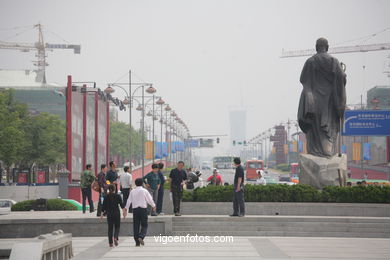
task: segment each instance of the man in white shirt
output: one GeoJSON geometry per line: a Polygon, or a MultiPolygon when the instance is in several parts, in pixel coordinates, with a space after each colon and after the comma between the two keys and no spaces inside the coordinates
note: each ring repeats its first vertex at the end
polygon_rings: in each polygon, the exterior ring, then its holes
{"type": "Polygon", "coordinates": [[[144,239],[146,235],[147,231],[148,224],[147,207],[148,203],[152,208],[154,212],[156,210],[156,206],[150,194],[146,189],[142,187],[143,183],[142,177],[135,180],[136,188],[131,191],[127,201],[126,205],[123,209],[123,217],[126,218],[129,207],[132,205],[133,213],[133,221],[134,239],[137,246],[144,245],[144,239]]]}
{"type": "Polygon", "coordinates": [[[256,184],[261,185],[266,185],[266,181],[264,177],[263,176],[263,171],[261,170],[257,170],[258,178],[256,181],[256,184]]]}
{"type": "Polygon", "coordinates": [[[119,178],[120,182],[121,191],[123,195],[123,201],[125,204],[128,198],[132,185],[132,177],[130,173],[129,172],[129,168],[130,167],[126,166],[124,168],[124,173],[120,174],[119,178]]]}

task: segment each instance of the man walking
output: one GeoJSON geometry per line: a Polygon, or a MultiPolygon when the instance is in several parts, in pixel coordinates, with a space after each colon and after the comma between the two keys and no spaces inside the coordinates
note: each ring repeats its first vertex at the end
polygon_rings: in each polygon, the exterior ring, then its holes
{"type": "Polygon", "coordinates": [[[110,169],[107,173],[106,176],[106,180],[110,182],[110,184],[114,184],[114,185],[116,189],[116,193],[118,190],[117,183],[118,175],[116,169],[116,165],[114,161],[110,161],[109,163],[110,169]]]}
{"type": "Polygon", "coordinates": [[[120,181],[121,193],[122,191],[123,197],[123,201],[125,204],[128,198],[132,185],[132,177],[130,173],[129,172],[129,168],[130,167],[126,166],[124,168],[124,173],[121,174],[119,179],[120,181]]]}
{"type": "Polygon", "coordinates": [[[91,185],[92,183],[95,179],[95,177],[91,170],[91,164],[87,164],[85,170],[82,174],[80,179],[80,183],[82,194],[82,210],[84,215],[86,211],[86,199],[88,199],[89,209],[90,213],[94,212],[94,207],[92,198],[91,185]]]}
{"type": "Polygon", "coordinates": [[[236,216],[242,217],[245,216],[245,212],[244,191],[244,170],[242,166],[241,167],[241,162],[240,158],[236,157],[238,158],[234,158],[234,166],[236,167],[234,179],[234,183],[233,210],[233,214],[229,216],[235,217],[236,216]]]}
{"type": "Polygon", "coordinates": [[[150,194],[146,189],[142,187],[143,181],[142,177],[135,180],[136,188],[131,191],[128,200],[127,200],[125,208],[123,208],[123,217],[125,218],[130,207],[132,204],[133,214],[133,229],[134,239],[137,246],[144,245],[144,239],[147,233],[148,222],[147,205],[149,204],[152,208],[153,211],[155,211],[155,204],[150,194]]]}
{"type": "MultiPolygon", "coordinates": [[[[158,164],[152,164],[152,171],[146,175],[143,179],[143,180],[146,185],[146,187],[153,199],[154,203],[157,203],[158,195],[158,191],[160,187],[160,178],[158,174],[159,169],[158,164]]],[[[150,213],[150,208],[148,208],[148,214],[151,213],[151,216],[157,216],[156,212],[153,209],[150,213]]]]}
{"type": "Polygon", "coordinates": [[[157,208],[156,210],[158,215],[163,215],[162,210],[163,203],[164,189],[165,178],[162,172],[163,167],[164,169],[164,164],[160,162],[159,165],[158,163],[159,169],[158,173],[160,180],[160,186],[158,190],[157,208]]]}
{"type": "Polygon", "coordinates": [[[98,204],[97,215],[99,217],[101,216],[103,199],[104,197],[108,186],[106,182],[106,176],[107,168],[106,164],[102,164],[101,166],[101,170],[98,175],[97,177],[100,188],[98,204]]]}
{"type": "Polygon", "coordinates": [[[182,197],[183,191],[183,187],[184,183],[187,179],[187,175],[185,171],[184,169],[183,171],[184,165],[185,165],[183,161],[179,161],[177,164],[177,168],[171,170],[169,177],[170,185],[170,189],[172,193],[173,207],[175,216],[181,216],[180,209],[180,204],[182,197]]]}

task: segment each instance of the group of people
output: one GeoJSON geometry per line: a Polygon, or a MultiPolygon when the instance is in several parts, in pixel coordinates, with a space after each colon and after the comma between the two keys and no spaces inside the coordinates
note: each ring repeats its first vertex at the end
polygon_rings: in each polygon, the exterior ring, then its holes
{"type": "MultiPolygon", "coordinates": [[[[152,171],[147,174],[142,178],[135,179],[135,189],[131,188],[133,182],[129,167],[125,165],[123,174],[118,175],[115,162],[111,161],[108,168],[106,164],[101,164],[100,171],[96,177],[92,171],[92,166],[88,164],[81,176],[80,183],[82,194],[82,205],[84,215],[86,211],[86,201],[88,200],[90,213],[94,212],[94,206],[92,198],[92,189],[99,192],[99,197],[97,209],[97,216],[101,218],[107,216],[109,246],[112,247],[118,245],[120,225],[120,207],[122,210],[122,214],[125,219],[129,211],[133,213],[133,229],[136,246],[145,245],[143,240],[146,235],[148,224],[148,215],[155,216],[162,214],[165,178],[162,172],[165,164],[159,163],[152,164],[152,171]],[[121,192],[121,196],[118,192],[118,185],[121,192]]],[[[180,209],[180,204],[183,192],[183,186],[187,179],[187,175],[184,169],[185,165],[183,161],[179,161],[176,168],[172,170],[169,175],[170,190],[172,194],[174,212],[175,216],[181,216],[180,209]]]]}
{"type": "MultiPolygon", "coordinates": [[[[148,215],[155,216],[162,214],[162,209],[165,178],[162,172],[164,163],[152,164],[152,171],[143,177],[135,179],[135,188],[132,188],[132,177],[128,166],[124,167],[124,173],[118,176],[115,163],[112,160],[109,164],[110,169],[104,164],[101,165],[99,174],[96,179],[92,171],[92,166],[88,164],[81,177],[81,184],[83,203],[83,213],[86,213],[86,201],[87,199],[90,207],[90,212],[94,212],[94,208],[92,198],[92,188],[99,193],[97,216],[101,218],[107,217],[109,247],[118,246],[120,225],[121,207],[123,218],[127,218],[128,212],[133,212],[133,236],[137,247],[145,244],[144,239],[147,233],[148,223],[148,215]],[[118,184],[120,188],[122,196],[118,193],[118,184]]],[[[183,161],[179,161],[176,167],[170,171],[168,181],[173,203],[173,212],[175,216],[181,216],[181,210],[180,206],[183,194],[183,187],[187,182],[187,174],[184,168],[185,165],[183,161]]],[[[229,216],[236,217],[245,217],[244,187],[244,170],[241,164],[240,158],[234,158],[234,164],[236,169],[234,180],[233,213],[229,216]]],[[[218,171],[214,171],[213,175],[208,180],[215,185],[222,185],[223,181],[218,171]]]]}

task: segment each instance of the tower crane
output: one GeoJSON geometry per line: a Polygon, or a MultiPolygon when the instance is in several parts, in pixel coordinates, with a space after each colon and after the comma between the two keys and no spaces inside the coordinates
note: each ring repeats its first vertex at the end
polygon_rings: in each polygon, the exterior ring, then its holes
{"type": "MultiPolygon", "coordinates": [[[[383,43],[379,44],[371,44],[363,45],[345,46],[341,46],[337,47],[329,48],[328,53],[330,54],[345,53],[362,52],[379,51],[390,50],[390,43],[383,43]]],[[[281,58],[299,57],[304,56],[311,56],[315,54],[316,53],[316,49],[308,49],[304,50],[298,50],[286,51],[282,50],[282,53],[281,58]]]]}
{"type": "Polygon", "coordinates": [[[42,29],[43,26],[41,24],[37,24],[33,27],[38,29],[38,35],[39,33],[38,41],[34,43],[22,43],[8,42],[0,41],[0,49],[18,50],[24,52],[35,51],[38,53],[36,54],[37,60],[33,62],[36,67],[37,65],[38,78],[41,82],[46,83],[46,77],[45,72],[46,66],[50,65],[46,61],[47,56],[45,51],[52,51],[55,49],[73,49],[74,54],[80,54],[81,49],[81,45],[67,44],[55,44],[45,43],[44,41],[42,29]]]}

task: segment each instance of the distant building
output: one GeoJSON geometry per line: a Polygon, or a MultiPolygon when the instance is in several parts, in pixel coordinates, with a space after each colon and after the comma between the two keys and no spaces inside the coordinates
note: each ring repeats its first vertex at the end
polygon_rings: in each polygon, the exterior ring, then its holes
{"type": "Polygon", "coordinates": [[[239,108],[230,111],[230,130],[231,144],[233,152],[233,153],[238,155],[239,151],[240,150],[241,150],[243,146],[242,145],[246,140],[247,126],[246,109],[244,108],[239,108]],[[235,142],[236,146],[233,146],[233,142],[235,142]]]}
{"type": "Polygon", "coordinates": [[[66,107],[65,86],[61,86],[54,84],[46,84],[42,82],[42,77],[40,77],[36,71],[30,70],[0,70],[0,89],[14,89],[15,93],[15,99],[20,102],[27,104],[29,112],[32,114],[38,114],[44,112],[58,115],[65,120],[66,112],[66,107]]]}

